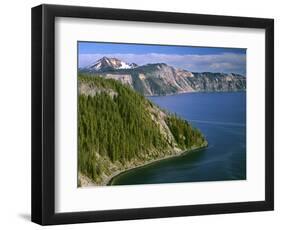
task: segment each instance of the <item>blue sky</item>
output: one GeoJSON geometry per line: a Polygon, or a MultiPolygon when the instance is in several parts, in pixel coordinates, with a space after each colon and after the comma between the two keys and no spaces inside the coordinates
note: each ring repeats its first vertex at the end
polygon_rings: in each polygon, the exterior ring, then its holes
{"type": "Polygon", "coordinates": [[[130,63],[134,62],[140,65],[151,63],[156,63],[163,62],[173,66],[195,72],[202,72],[206,71],[215,72],[227,72],[225,73],[233,72],[245,75],[246,71],[246,49],[238,48],[197,47],[187,46],[157,45],[125,44],[119,43],[78,42],[78,63],[79,67],[84,67],[93,63],[104,56],[111,57],[115,57],[130,63]]]}

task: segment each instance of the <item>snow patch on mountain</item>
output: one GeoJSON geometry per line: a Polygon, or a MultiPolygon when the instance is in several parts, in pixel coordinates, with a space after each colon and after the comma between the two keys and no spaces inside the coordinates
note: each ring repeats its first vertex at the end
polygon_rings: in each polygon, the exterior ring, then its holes
{"type": "Polygon", "coordinates": [[[115,58],[104,57],[98,60],[94,63],[86,67],[85,69],[87,69],[91,71],[99,71],[119,69],[132,69],[137,67],[137,64],[133,63],[130,64],[115,58]]]}

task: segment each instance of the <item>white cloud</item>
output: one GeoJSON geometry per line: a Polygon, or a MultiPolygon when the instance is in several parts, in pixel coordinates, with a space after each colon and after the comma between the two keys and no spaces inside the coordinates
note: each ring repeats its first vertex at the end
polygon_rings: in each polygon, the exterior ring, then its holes
{"type": "Polygon", "coordinates": [[[182,68],[190,71],[197,72],[233,72],[243,74],[245,74],[246,70],[246,55],[244,54],[224,53],[220,54],[200,55],[188,55],[166,54],[153,53],[143,54],[124,54],[117,53],[113,54],[79,54],[79,67],[84,67],[96,61],[104,56],[111,57],[115,57],[130,63],[134,62],[140,65],[151,63],[166,63],[175,67],[182,68]]]}

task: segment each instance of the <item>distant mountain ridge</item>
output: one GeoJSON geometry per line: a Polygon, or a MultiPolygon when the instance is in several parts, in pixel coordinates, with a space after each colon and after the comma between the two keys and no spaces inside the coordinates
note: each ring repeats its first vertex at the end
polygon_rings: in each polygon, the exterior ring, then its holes
{"type": "Polygon", "coordinates": [[[128,84],[137,91],[144,95],[149,96],[160,95],[175,94],[191,92],[225,92],[242,91],[246,90],[246,77],[242,75],[234,73],[224,73],[202,72],[192,72],[182,69],[170,66],[165,63],[161,63],[147,64],[139,66],[134,63],[127,63],[116,58],[103,57],[89,66],[78,70],[81,72],[87,73],[94,76],[100,76],[106,78],[118,80],[124,84],[128,84]]]}

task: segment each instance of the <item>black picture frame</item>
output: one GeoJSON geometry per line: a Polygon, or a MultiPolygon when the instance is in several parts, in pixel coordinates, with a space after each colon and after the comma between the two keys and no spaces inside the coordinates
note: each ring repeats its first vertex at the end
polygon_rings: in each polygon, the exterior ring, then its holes
{"type": "Polygon", "coordinates": [[[32,221],[42,225],[65,224],[90,222],[169,217],[230,213],[274,210],[274,204],[274,20],[270,19],[193,14],[116,9],[85,7],[54,5],[42,5],[32,8],[32,210],[32,221]],[[120,20],[130,21],[164,23],[202,25],[265,29],[265,77],[265,89],[266,95],[265,116],[266,120],[265,135],[265,200],[234,203],[227,203],[179,206],[112,210],[63,213],[55,213],[55,78],[55,32],[54,28],[56,17],[120,20]]]}

